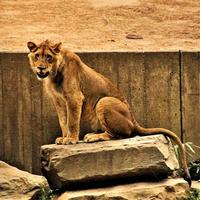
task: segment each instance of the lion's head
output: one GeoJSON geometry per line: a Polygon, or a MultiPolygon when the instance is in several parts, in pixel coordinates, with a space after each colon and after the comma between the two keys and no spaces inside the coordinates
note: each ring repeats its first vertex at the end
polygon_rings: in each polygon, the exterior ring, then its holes
{"type": "Polygon", "coordinates": [[[56,76],[57,72],[58,69],[62,61],[62,57],[60,52],[61,50],[61,43],[54,44],[47,40],[37,45],[32,42],[28,42],[27,45],[30,51],[30,52],[28,55],[30,64],[33,71],[37,76],[38,79],[41,80],[49,76],[56,76]]]}

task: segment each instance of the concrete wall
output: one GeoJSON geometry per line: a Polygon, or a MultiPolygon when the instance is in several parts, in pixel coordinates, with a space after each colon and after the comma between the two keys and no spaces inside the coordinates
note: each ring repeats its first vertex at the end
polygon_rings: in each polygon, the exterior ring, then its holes
{"type": "MultiPolygon", "coordinates": [[[[90,53],[78,53],[83,61],[87,64],[112,80],[116,85],[126,96],[131,106],[133,113],[140,124],[146,127],[164,127],[176,132],[183,141],[191,141],[197,145],[200,145],[200,136],[199,132],[200,128],[200,94],[200,52],[105,52],[100,52],[90,53]]],[[[53,106],[45,93],[41,83],[36,78],[30,70],[26,53],[0,53],[0,159],[8,162],[20,168],[35,173],[40,173],[40,158],[39,151],[42,144],[53,143],[55,138],[61,134],[56,114],[53,106]]]]}

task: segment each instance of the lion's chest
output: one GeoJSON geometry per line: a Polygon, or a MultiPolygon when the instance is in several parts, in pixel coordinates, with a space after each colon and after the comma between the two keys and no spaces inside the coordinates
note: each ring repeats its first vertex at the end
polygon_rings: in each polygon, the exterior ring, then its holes
{"type": "Polygon", "coordinates": [[[48,93],[52,96],[64,99],[63,90],[62,83],[59,83],[51,80],[47,80],[45,83],[45,87],[48,93]]]}

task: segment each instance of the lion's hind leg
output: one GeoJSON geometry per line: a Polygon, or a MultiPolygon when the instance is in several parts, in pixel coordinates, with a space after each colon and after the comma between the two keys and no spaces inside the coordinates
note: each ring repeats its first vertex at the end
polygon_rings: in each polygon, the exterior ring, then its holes
{"type": "Polygon", "coordinates": [[[104,97],[97,103],[96,108],[96,113],[100,126],[102,133],[97,134],[93,133],[86,134],[84,138],[85,143],[86,142],[94,142],[113,139],[116,138],[125,138],[130,137],[133,131],[133,124],[131,120],[131,114],[126,104],[119,100],[119,99],[112,97],[104,97]]]}

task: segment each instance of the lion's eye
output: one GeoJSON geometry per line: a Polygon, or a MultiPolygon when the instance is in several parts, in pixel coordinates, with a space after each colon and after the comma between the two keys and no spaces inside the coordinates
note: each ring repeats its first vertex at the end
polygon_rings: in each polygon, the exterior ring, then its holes
{"type": "Polygon", "coordinates": [[[47,62],[51,63],[53,61],[53,57],[52,56],[48,54],[46,57],[47,62]]]}
{"type": "Polygon", "coordinates": [[[39,58],[39,54],[35,54],[35,60],[36,62],[39,58]]]}

